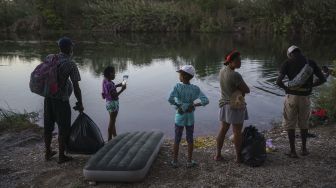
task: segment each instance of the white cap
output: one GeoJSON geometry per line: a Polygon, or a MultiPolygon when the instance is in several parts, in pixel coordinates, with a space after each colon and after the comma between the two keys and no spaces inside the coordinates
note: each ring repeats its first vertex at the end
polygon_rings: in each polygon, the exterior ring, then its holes
{"type": "Polygon", "coordinates": [[[183,72],[187,73],[192,76],[196,75],[195,74],[195,68],[191,65],[185,65],[181,67],[180,68],[177,72],[183,71],[183,72]]]}
{"type": "Polygon", "coordinates": [[[287,51],[287,57],[291,58],[290,57],[290,54],[295,50],[300,48],[294,45],[293,45],[289,47],[287,51]]]}

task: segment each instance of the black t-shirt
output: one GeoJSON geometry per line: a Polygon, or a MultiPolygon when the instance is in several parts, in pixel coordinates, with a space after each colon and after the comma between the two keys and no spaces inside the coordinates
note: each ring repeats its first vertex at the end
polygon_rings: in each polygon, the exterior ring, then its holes
{"type": "Polygon", "coordinates": [[[313,69],[313,75],[311,76],[309,78],[300,88],[294,89],[288,89],[285,94],[289,94],[302,96],[306,96],[310,95],[312,91],[313,81],[313,76],[317,76],[320,80],[324,81],[326,79],[325,78],[321,70],[313,60],[309,60],[304,57],[303,57],[293,60],[288,60],[284,62],[280,70],[280,74],[286,75],[287,76],[289,80],[293,80],[295,77],[301,70],[305,65],[307,60],[309,64],[313,69]]]}

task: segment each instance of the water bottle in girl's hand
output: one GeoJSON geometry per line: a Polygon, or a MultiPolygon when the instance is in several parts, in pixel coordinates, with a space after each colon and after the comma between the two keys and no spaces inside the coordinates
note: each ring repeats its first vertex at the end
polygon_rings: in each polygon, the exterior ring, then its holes
{"type": "Polygon", "coordinates": [[[127,81],[129,76],[127,75],[123,75],[123,78],[122,85],[126,85],[127,83],[127,81]]]}

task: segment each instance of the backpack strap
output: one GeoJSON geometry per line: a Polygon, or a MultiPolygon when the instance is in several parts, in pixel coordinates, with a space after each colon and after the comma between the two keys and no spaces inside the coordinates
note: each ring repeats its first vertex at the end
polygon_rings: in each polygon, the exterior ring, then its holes
{"type": "Polygon", "coordinates": [[[60,54],[55,54],[53,58],[53,60],[58,61],[57,64],[58,62],[57,69],[57,80],[60,87],[61,88],[65,88],[67,81],[67,80],[66,78],[62,84],[61,81],[63,80],[60,80],[59,75],[61,67],[64,66],[64,63],[60,61],[60,54]]]}

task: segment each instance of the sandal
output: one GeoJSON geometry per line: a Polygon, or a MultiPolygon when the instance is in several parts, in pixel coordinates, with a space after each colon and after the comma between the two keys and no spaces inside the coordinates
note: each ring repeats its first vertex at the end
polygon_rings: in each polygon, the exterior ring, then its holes
{"type": "Polygon", "coordinates": [[[173,159],[170,163],[173,168],[178,168],[178,162],[174,160],[173,159]]]}
{"type": "Polygon", "coordinates": [[[196,161],[192,160],[189,162],[187,162],[187,168],[189,168],[194,167],[198,165],[196,161]]]}

